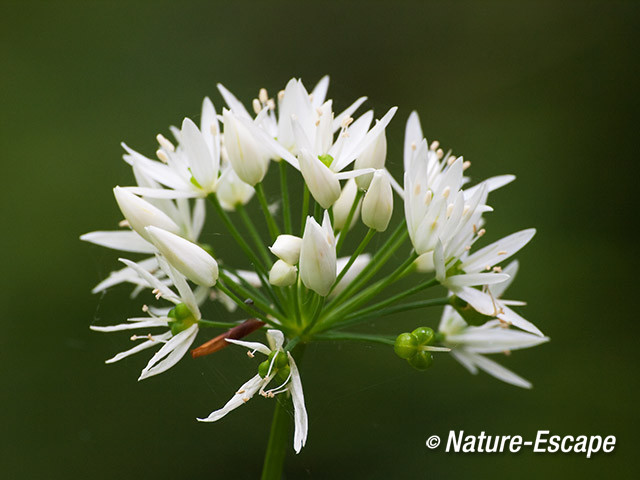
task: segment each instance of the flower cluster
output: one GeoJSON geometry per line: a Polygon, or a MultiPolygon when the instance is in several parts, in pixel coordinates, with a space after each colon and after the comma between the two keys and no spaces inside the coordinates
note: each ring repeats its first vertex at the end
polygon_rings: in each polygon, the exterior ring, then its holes
{"type": "Polygon", "coordinates": [[[374,122],[374,111],[355,115],[367,98],[359,98],[339,115],[334,113],[332,100],[327,100],[328,77],[324,77],[309,94],[301,80],[293,79],[272,99],[264,88],[251,103],[252,112],[222,85],[217,85],[226,105],[219,113],[208,98],[204,99],[199,124],[186,117],[179,128],[171,128],[174,142],[159,133],[155,158],[150,158],[124,145],[124,160],[132,167],[136,186],[114,187],[114,196],[124,218],[118,230],[91,232],[80,237],[88,242],[136,255],[94,288],[95,293],[125,282],[133,285],[132,298],[149,289],[159,304],[142,308],[146,315],[115,326],[91,326],[96,331],[142,330],[146,334],[130,337],[137,345],[107,360],[108,364],[143,350],[159,347],[140,375],[140,380],[164,372],[183,358],[202,331],[218,328],[219,334],[191,351],[193,358],[210,354],[232,343],[248,349],[249,358],[260,352],[268,357],[256,367],[257,373],[237,390],[229,402],[200,421],[215,422],[256,395],[275,397],[293,406],[295,425],[294,449],[299,452],[307,438],[307,416],[298,365],[306,344],[315,341],[362,341],[385,344],[414,367],[422,370],[433,364],[433,352],[448,352],[473,374],[481,369],[503,381],[522,387],[531,387],[527,381],[483,355],[539,345],[549,339],[511,308],[524,303],[501,298],[518,270],[517,261],[502,265],[533,238],[534,229],[523,230],[478,249],[473,246],[485,236],[484,214],[493,210],[488,204],[488,193],[513,181],[513,175],[496,176],[471,186],[465,172],[471,163],[425,140],[417,113],[410,114],[406,126],[403,157],[404,179],[400,185],[385,167],[387,155],[386,129],[396,112],[395,106],[374,122]],[[389,333],[353,331],[349,328],[401,311],[444,305],[443,317],[437,330],[423,326],[402,334],[389,323],[389,333]],[[245,265],[234,266],[227,262],[229,246],[202,242],[207,202],[216,213],[215,229],[226,229],[246,258],[245,265]],[[275,203],[262,185],[270,167],[278,168],[281,184],[275,203]],[[229,319],[205,319],[209,302],[220,302],[229,312],[229,319]],[[258,222],[245,208],[255,196],[265,222],[258,222]],[[387,234],[397,202],[404,206],[404,218],[387,234]],[[268,345],[241,339],[258,330],[265,331],[268,345]],[[441,298],[423,297],[424,290],[439,286],[445,289],[441,298]],[[302,197],[290,197],[290,184],[302,179],[302,197]],[[387,294],[389,285],[408,281],[401,293],[387,294]],[[367,253],[371,240],[377,236],[377,248],[367,253]],[[404,261],[393,264],[401,254],[404,261]]]}

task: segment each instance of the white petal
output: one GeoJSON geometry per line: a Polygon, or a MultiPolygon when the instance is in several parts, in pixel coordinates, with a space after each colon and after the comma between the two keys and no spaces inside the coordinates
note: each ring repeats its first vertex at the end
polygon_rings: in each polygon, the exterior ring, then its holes
{"type": "Polygon", "coordinates": [[[157,278],[138,264],[129,260],[120,257],[119,261],[120,261],[134,270],[142,279],[146,281],[150,288],[157,289],[165,299],[177,304],[178,303],[182,303],[175,293],[157,278]]]}
{"type": "Polygon", "coordinates": [[[155,346],[162,345],[163,341],[171,337],[171,332],[169,331],[163,334],[158,336],[154,336],[150,339],[143,342],[128,350],[119,353],[113,357],[105,361],[106,364],[114,363],[122,359],[139,352],[144,350],[155,346]]]}
{"type": "Polygon", "coordinates": [[[284,343],[284,335],[282,331],[274,329],[269,329],[266,334],[269,345],[272,351],[281,349],[284,343]]]}
{"type": "Polygon", "coordinates": [[[518,328],[536,335],[542,337],[543,333],[532,323],[524,318],[508,307],[501,300],[502,308],[502,313],[498,314],[498,318],[503,320],[518,328]]]}
{"type": "Polygon", "coordinates": [[[264,380],[258,375],[256,375],[242,385],[234,395],[227,403],[224,407],[211,413],[207,418],[199,418],[196,420],[203,422],[214,422],[225,416],[226,414],[242,405],[252,398],[260,388],[264,380]]]}
{"type": "Polygon", "coordinates": [[[305,405],[303,391],[299,371],[295,362],[291,354],[287,352],[291,374],[291,382],[290,389],[292,401],[294,408],[294,424],[295,428],[294,439],[294,449],[298,454],[305,444],[308,432],[308,418],[305,405]]]}
{"type": "Polygon", "coordinates": [[[363,103],[368,99],[364,96],[359,98],[351,105],[346,109],[335,117],[333,121],[333,130],[334,132],[340,129],[344,119],[350,117],[360,106],[363,103]]]}
{"type": "Polygon", "coordinates": [[[316,85],[312,91],[311,94],[313,98],[312,103],[315,108],[319,108],[325,101],[326,96],[329,85],[329,76],[325,74],[316,85]]]}
{"type": "Polygon", "coordinates": [[[98,245],[117,250],[138,253],[154,253],[156,248],[151,244],[135,232],[126,230],[128,231],[96,231],[84,234],[79,239],[98,245]]]}
{"type": "Polygon", "coordinates": [[[194,325],[172,337],[152,358],[142,372],[138,380],[142,380],[151,376],[164,372],[176,364],[185,354],[193,342],[198,332],[198,324],[194,325]]]}
{"type": "Polygon", "coordinates": [[[253,351],[254,350],[264,354],[268,356],[272,351],[265,345],[261,343],[231,339],[226,339],[227,342],[241,346],[253,351]]]}
{"type": "Polygon", "coordinates": [[[495,362],[481,355],[475,354],[468,354],[472,356],[476,365],[487,373],[504,382],[520,387],[529,389],[532,388],[532,384],[525,379],[495,362]]]}
{"type": "Polygon", "coordinates": [[[413,111],[408,118],[405,130],[404,149],[404,170],[408,171],[410,165],[418,146],[422,141],[424,137],[422,131],[419,118],[417,112],[413,111]]]}
{"type": "Polygon", "coordinates": [[[91,325],[90,329],[94,331],[105,332],[109,332],[127,330],[142,328],[167,327],[168,324],[166,319],[148,319],[144,321],[138,321],[130,323],[126,323],[110,326],[97,326],[91,325]]]}
{"type": "Polygon", "coordinates": [[[172,266],[195,283],[202,286],[210,287],[216,284],[218,276],[218,266],[216,260],[208,253],[203,249],[197,245],[175,234],[162,229],[151,226],[146,228],[147,233],[153,243],[172,266]]]}
{"type": "Polygon", "coordinates": [[[501,239],[479,250],[471,255],[462,263],[461,268],[468,272],[480,271],[484,269],[488,266],[490,267],[505,260],[515,254],[531,240],[536,233],[536,229],[527,229],[515,233],[501,239]]]}
{"type": "Polygon", "coordinates": [[[463,287],[466,287],[482,285],[490,285],[506,281],[509,277],[508,275],[500,273],[471,273],[469,274],[465,274],[455,275],[447,278],[444,284],[448,287],[453,290],[463,287]]]}
{"type": "Polygon", "coordinates": [[[206,191],[211,191],[213,188],[217,179],[219,164],[219,159],[213,158],[212,153],[209,149],[198,127],[189,118],[185,118],[182,124],[181,135],[181,145],[184,149],[186,155],[191,169],[191,173],[201,187],[206,191]]]}

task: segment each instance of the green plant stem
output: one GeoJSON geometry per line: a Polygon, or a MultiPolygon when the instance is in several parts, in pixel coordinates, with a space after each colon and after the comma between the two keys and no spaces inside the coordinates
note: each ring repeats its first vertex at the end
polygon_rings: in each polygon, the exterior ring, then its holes
{"type": "Polygon", "coordinates": [[[390,307],[384,308],[385,305],[390,305],[394,302],[398,301],[406,296],[403,291],[403,293],[371,306],[348,315],[343,320],[335,322],[331,326],[332,329],[339,329],[355,325],[374,318],[378,318],[395,313],[411,310],[434,306],[441,306],[449,304],[450,298],[443,297],[443,298],[430,299],[389,306],[390,307]]]}
{"type": "Polygon", "coordinates": [[[229,217],[220,204],[215,194],[211,194],[207,197],[213,205],[222,221],[228,230],[245,254],[254,265],[259,273],[267,274],[265,269],[256,255],[232,222],[229,217]]]}
{"type": "Polygon", "coordinates": [[[340,232],[340,236],[337,243],[336,250],[338,255],[344,242],[351,225],[354,216],[361,198],[364,194],[363,190],[358,189],[353,203],[347,217],[345,224],[340,232]]]}
{"type": "Polygon", "coordinates": [[[230,328],[238,325],[238,323],[230,322],[225,322],[213,321],[202,319],[201,319],[197,321],[198,325],[202,327],[217,328],[230,328]]]}
{"type": "Polygon", "coordinates": [[[339,305],[344,299],[349,297],[352,293],[369,280],[386,262],[402,244],[408,235],[404,220],[396,229],[383,245],[379,248],[369,264],[365,267],[347,287],[332,300],[327,307],[329,311],[336,305],[339,305]]]}
{"type": "MultiPolygon", "coordinates": [[[[264,460],[261,480],[281,480],[285,460],[288,446],[291,440],[290,431],[291,418],[287,410],[291,408],[292,403],[289,394],[276,396],[276,403],[268,442],[264,460]]],[[[305,344],[299,343],[300,337],[295,337],[285,346],[285,351],[291,351],[296,361],[296,365],[300,368],[305,347],[305,344]]]]}
{"type": "Polygon", "coordinates": [[[251,306],[245,303],[232,291],[221,281],[219,280],[217,284],[217,288],[218,288],[230,297],[240,308],[248,313],[253,316],[273,326],[278,326],[276,323],[266,317],[264,313],[259,311],[255,309],[251,306]]]}
{"type": "Polygon", "coordinates": [[[290,418],[285,404],[292,404],[290,399],[281,395],[276,398],[276,404],[272,421],[270,433],[264,460],[261,478],[263,480],[281,480],[283,468],[290,436],[290,418]]]}
{"type": "Polygon", "coordinates": [[[372,335],[347,332],[328,332],[314,336],[314,340],[318,340],[329,341],[333,340],[348,341],[357,341],[371,343],[379,343],[387,345],[395,345],[395,337],[380,335],[372,335]]]}
{"type": "Polygon", "coordinates": [[[257,248],[263,259],[264,264],[263,269],[266,270],[272,261],[266,246],[264,242],[261,238],[254,224],[248,215],[243,205],[238,205],[236,210],[239,214],[249,233],[252,238],[254,243],[257,248]]]}
{"type": "Polygon", "coordinates": [[[329,316],[321,323],[331,325],[338,321],[345,315],[349,313],[359,306],[373,298],[377,297],[382,291],[403,275],[406,269],[410,268],[417,257],[414,251],[403,264],[400,265],[392,274],[385,278],[380,280],[363,291],[347,300],[343,304],[339,304],[328,314],[329,316]]]}
{"type": "Polygon", "coordinates": [[[258,183],[255,187],[255,190],[265,218],[272,240],[275,240],[280,233],[279,229],[277,225],[273,216],[269,210],[269,208],[263,188],[262,183],[258,183]]]}
{"type": "Polygon", "coordinates": [[[286,233],[293,233],[292,229],[291,216],[291,207],[289,203],[289,194],[287,178],[287,163],[283,160],[280,161],[280,177],[282,197],[283,206],[284,228],[286,233]]]}
{"type": "Polygon", "coordinates": [[[358,247],[354,252],[347,263],[340,272],[333,285],[331,290],[333,290],[346,274],[357,258],[363,251],[373,236],[375,235],[376,231],[370,228],[366,235],[358,247]]]}
{"type": "Polygon", "coordinates": [[[303,235],[306,223],[306,219],[308,215],[309,204],[310,198],[310,192],[305,182],[303,189],[303,200],[301,212],[301,216],[300,235],[301,236],[303,235]]]}
{"type": "MultiPolygon", "coordinates": [[[[277,305],[275,306],[281,310],[280,314],[269,305],[260,299],[253,296],[251,291],[235,282],[223,272],[219,272],[219,278],[221,279],[229,286],[226,288],[231,288],[247,299],[251,300],[255,305],[263,311],[275,317],[280,317],[284,312],[281,306],[277,305]]],[[[245,305],[245,302],[240,299],[240,304],[245,305]]]]}

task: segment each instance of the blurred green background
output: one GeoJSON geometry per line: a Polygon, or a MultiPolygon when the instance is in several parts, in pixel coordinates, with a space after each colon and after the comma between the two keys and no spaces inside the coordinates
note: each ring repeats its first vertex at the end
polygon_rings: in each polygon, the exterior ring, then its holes
{"type": "MultiPolygon", "coordinates": [[[[551,343],[498,360],[535,383],[531,392],[505,385],[482,373],[474,377],[445,355],[426,373],[415,372],[384,347],[328,343],[309,349],[302,373],[311,425],[306,449],[288,459],[287,478],[601,478],[605,475],[638,475],[638,413],[636,253],[637,241],[638,42],[640,11],[638,2],[174,2],[0,2],[0,7],[0,134],[2,149],[2,272],[0,290],[3,312],[0,339],[0,477],[33,478],[255,478],[260,470],[273,403],[258,398],[217,424],[200,425],[194,420],[220,406],[256,368],[238,348],[196,361],[188,358],[167,373],[138,384],[135,378],[150,356],[143,354],[109,367],[102,362],[127,345],[127,337],[89,332],[90,323],[111,324],[140,311],[122,287],[102,296],[91,296],[90,289],[116,265],[117,253],[79,242],[79,235],[90,230],[114,228],[120,218],[110,188],[134,181],[121,156],[120,140],[151,156],[157,133],[189,116],[196,117],[205,94],[222,104],[214,83],[222,82],[247,101],[263,86],[276,93],[292,75],[302,77],[309,88],[325,73],[331,74],[330,93],[339,109],[364,94],[379,116],[394,104],[400,109],[388,131],[390,169],[400,178],[403,125],[411,109],[419,110],[426,135],[471,160],[473,178],[513,172],[519,180],[491,197],[497,212],[488,219],[491,238],[530,226],[539,228],[535,239],[519,256],[523,268],[510,296],[527,300],[526,316],[553,338],[551,343]],[[617,435],[616,453],[586,459],[578,454],[455,455],[425,449],[426,437],[453,429],[533,437],[539,428],[559,434],[617,435]]],[[[435,309],[379,321],[376,327],[392,334],[422,323],[436,325],[440,314],[435,309]]],[[[204,239],[215,243],[217,251],[234,246],[215,221],[209,221],[204,239]]]]}

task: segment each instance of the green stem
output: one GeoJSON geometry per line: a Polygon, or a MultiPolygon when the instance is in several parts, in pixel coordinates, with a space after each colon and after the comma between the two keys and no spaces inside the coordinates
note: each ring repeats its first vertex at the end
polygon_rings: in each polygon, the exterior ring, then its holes
{"type": "Polygon", "coordinates": [[[202,327],[217,328],[228,328],[233,327],[238,325],[238,323],[231,322],[227,322],[211,321],[203,319],[198,320],[198,325],[202,327]]]}
{"type": "Polygon", "coordinates": [[[238,205],[236,209],[240,216],[255,244],[263,259],[265,267],[262,268],[266,270],[272,261],[265,244],[261,238],[254,224],[248,215],[245,209],[242,205],[238,205]]]}
{"type": "MultiPolygon", "coordinates": [[[[392,274],[385,278],[380,280],[358,294],[352,297],[341,305],[335,306],[323,323],[331,325],[336,322],[359,306],[373,298],[377,297],[382,291],[402,276],[406,269],[410,268],[417,257],[416,253],[412,253],[407,260],[396,269],[392,274]]],[[[435,285],[438,282],[434,278],[435,285]]],[[[407,293],[405,291],[403,295],[407,293]]]]}
{"type": "Polygon", "coordinates": [[[348,262],[340,272],[331,290],[333,290],[346,274],[357,258],[363,251],[373,236],[377,232],[370,228],[369,230],[364,238],[354,253],[353,253],[348,262]]]}
{"type": "MultiPolygon", "coordinates": [[[[333,323],[331,327],[334,329],[339,329],[358,324],[373,318],[379,318],[388,315],[405,311],[418,309],[433,306],[441,306],[449,304],[450,298],[445,297],[411,302],[398,305],[394,305],[384,308],[384,307],[402,299],[407,296],[403,293],[395,296],[359,311],[353,313],[348,315],[341,321],[333,323]]],[[[422,284],[421,289],[429,288],[422,284]]],[[[412,294],[417,292],[413,291],[412,294]]]]}
{"type": "Polygon", "coordinates": [[[364,194],[363,190],[358,189],[356,196],[347,217],[345,224],[340,232],[340,236],[338,240],[336,248],[336,252],[339,253],[344,242],[351,225],[354,216],[361,198],[364,194]]]}
{"type": "Polygon", "coordinates": [[[245,254],[254,265],[259,272],[266,273],[266,271],[260,261],[251,248],[244,239],[233,223],[231,221],[228,215],[221,206],[215,194],[211,194],[206,197],[210,200],[226,227],[245,254]]]}
{"type": "Polygon", "coordinates": [[[352,341],[358,341],[370,343],[379,343],[387,345],[395,345],[395,337],[380,335],[372,335],[347,332],[328,332],[314,336],[314,340],[329,340],[352,341]]]}
{"type": "Polygon", "coordinates": [[[404,242],[408,235],[404,220],[396,229],[391,236],[378,250],[370,262],[356,277],[350,284],[329,303],[328,308],[330,309],[342,302],[346,298],[352,295],[352,293],[369,280],[386,262],[404,242]]]}
{"type": "MultiPolygon", "coordinates": [[[[276,403],[267,448],[265,455],[261,479],[264,480],[281,480],[284,463],[287,451],[287,447],[290,443],[290,426],[291,420],[288,412],[291,408],[292,402],[288,393],[276,396],[276,403]]],[[[285,346],[285,351],[291,351],[296,361],[298,368],[300,368],[305,347],[305,344],[299,344],[300,337],[295,337],[285,346]]]]}
{"type": "MultiPolygon", "coordinates": [[[[282,307],[278,305],[275,306],[280,309],[281,313],[277,312],[269,305],[254,296],[252,296],[252,292],[244,287],[235,282],[225,274],[222,272],[219,273],[219,278],[230,286],[226,288],[232,288],[247,299],[249,299],[259,308],[265,312],[277,318],[281,316],[282,311],[282,307]]],[[[246,305],[244,301],[240,300],[240,304],[246,305]]]]}
{"type": "Polygon", "coordinates": [[[240,308],[248,313],[253,316],[273,326],[278,326],[276,323],[266,317],[263,312],[258,311],[249,305],[245,303],[232,291],[221,281],[219,280],[217,284],[217,288],[218,288],[230,297],[240,308]]]}
{"type": "Polygon", "coordinates": [[[282,198],[283,205],[284,227],[286,233],[293,233],[292,229],[291,216],[291,207],[289,203],[289,195],[287,179],[287,165],[285,161],[281,160],[280,163],[280,175],[282,198]]]}
{"type": "Polygon", "coordinates": [[[276,400],[276,404],[273,417],[267,448],[265,455],[261,479],[264,480],[281,480],[283,468],[290,436],[290,418],[285,403],[290,404],[291,400],[283,396],[279,396],[276,400]]]}
{"type": "Polygon", "coordinates": [[[308,214],[310,195],[309,190],[305,182],[304,187],[303,194],[303,200],[301,212],[301,217],[300,236],[303,235],[306,223],[306,219],[308,214]]]}
{"type": "Polygon", "coordinates": [[[262,183],[258,183],[255,187],[255,190],[265,218],[272,240],[275,240],[280,233],[277,225],[273,216],[269,210],[269,208],[263,188],[262,183]]]}

